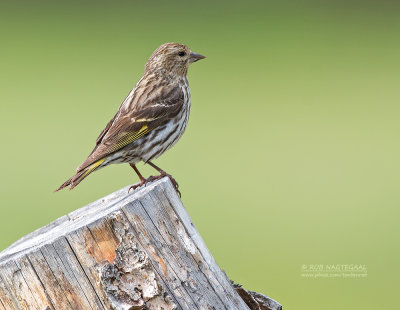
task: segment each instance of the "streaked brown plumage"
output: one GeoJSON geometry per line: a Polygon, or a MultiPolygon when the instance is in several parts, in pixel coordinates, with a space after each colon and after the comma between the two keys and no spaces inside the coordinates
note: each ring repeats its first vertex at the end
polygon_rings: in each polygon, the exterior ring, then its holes
{"type": "Polygon", "coordinates": [[[159,156],[176,143],[183,133],[187,124],[190,108],[190,92],[187,77],[187,71],[190,64],[205,57],[201,55],[194,53],[185,45],[176,43],[167,43],[160,46],[152,55],[146,63],[144,75],[139,81],[123,102],[116,114],[97,138],[95,147],[89,156],[77,169],[76,174],[59,187],[57,191],[69,186],[71,190],[92,172],[113,163],[129,163],[138,175],[141,182],[132,188],[139,186],[149,181],[166,175],[170,177],[177,189],[177,183],[172,177],[153,164],[151,160],[159,156]],[[144,179],[134,164],[141,161],[149,164],[160,172],[160,176],[144,179]]]}

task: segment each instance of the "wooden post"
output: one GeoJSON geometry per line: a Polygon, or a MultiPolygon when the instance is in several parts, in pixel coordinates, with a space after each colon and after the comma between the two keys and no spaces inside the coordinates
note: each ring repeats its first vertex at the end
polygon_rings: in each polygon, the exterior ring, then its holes
{"type": "Polygon", "coordinates": [[[121,310],[140,309],[254,309],[265,310],[282,308],[277,302],[263,295],[248,291],[232,283],[220,269],[211,255],[188,215],[168,178],[164,178],[128,194],[127,187],[73,212],[22,238],[0,254],[0,310],[23,309],[48,310],[82,310],[113,309],[121,310]]]}

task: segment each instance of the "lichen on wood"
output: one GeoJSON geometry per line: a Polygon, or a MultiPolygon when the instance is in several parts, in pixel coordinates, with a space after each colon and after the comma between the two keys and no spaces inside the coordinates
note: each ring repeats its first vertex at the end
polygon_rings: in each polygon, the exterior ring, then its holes
{"type": "Polygon", "coordinates": [[[121,222],[122,214],[118,212],[111,216],[111,222],[115,231],[118,235],[120,242],[116,250],[116,256],[113,262],[107,262],[101,267],[100,272],[101,284],[112,306],[116,309],[126,310],[133,309],[159,309],[172,310],[178,308],[168,293],[164,291],[160,284],[155,272],[149,261],[147,253],[140,249],[134,239],[134,235],[129,230],[125,223],[121,222]]]}

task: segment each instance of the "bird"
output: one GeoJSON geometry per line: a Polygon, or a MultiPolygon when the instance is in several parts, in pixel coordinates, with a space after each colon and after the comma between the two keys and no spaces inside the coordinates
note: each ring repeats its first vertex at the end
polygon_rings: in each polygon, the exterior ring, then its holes
{"type": "Polygon", "coordinates": [[[183,44],[177,43],[164,43],[156,49],[145,64],[144,74],[122,103],[114,116],[99,135],[92,151],[84,162],[76,169],[76,173],[59,187],[55,191],[61,190],[68,187],[71,191],[90,174],[95,171],[111,164],[128,163],[138,175],[140,182],[130,187],[128,191],[165,176],[169,177],[179,195],[178,183],[172,176],[151,162],[160,156],[174,145],[181,137],[187,127],[191,104],[191,98],[189,85],[187,77],[188,68],[193,63],[206,57],[202,55],[192,52],[190,48],[183,44]],[[160,175],[144,178],[136,166],[140,162],[144,162],[158,171],[160,175]]]}

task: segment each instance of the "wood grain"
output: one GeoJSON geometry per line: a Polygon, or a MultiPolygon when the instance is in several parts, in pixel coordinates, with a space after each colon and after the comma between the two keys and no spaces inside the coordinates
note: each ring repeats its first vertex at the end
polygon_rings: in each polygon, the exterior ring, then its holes
{"type": "Polygon", "coordinates": [[[0,253],[0,310],[24,309],[45,310],[162,309],[166,310],[179,309],[268,309],[277,310],[282,308],[279,304],[266,296],[234,287],[223,271],[219,268],[192,222],[168,178],[164,178],[128,194],[128,186],[73,212],[25,236],[0,253]]]}

